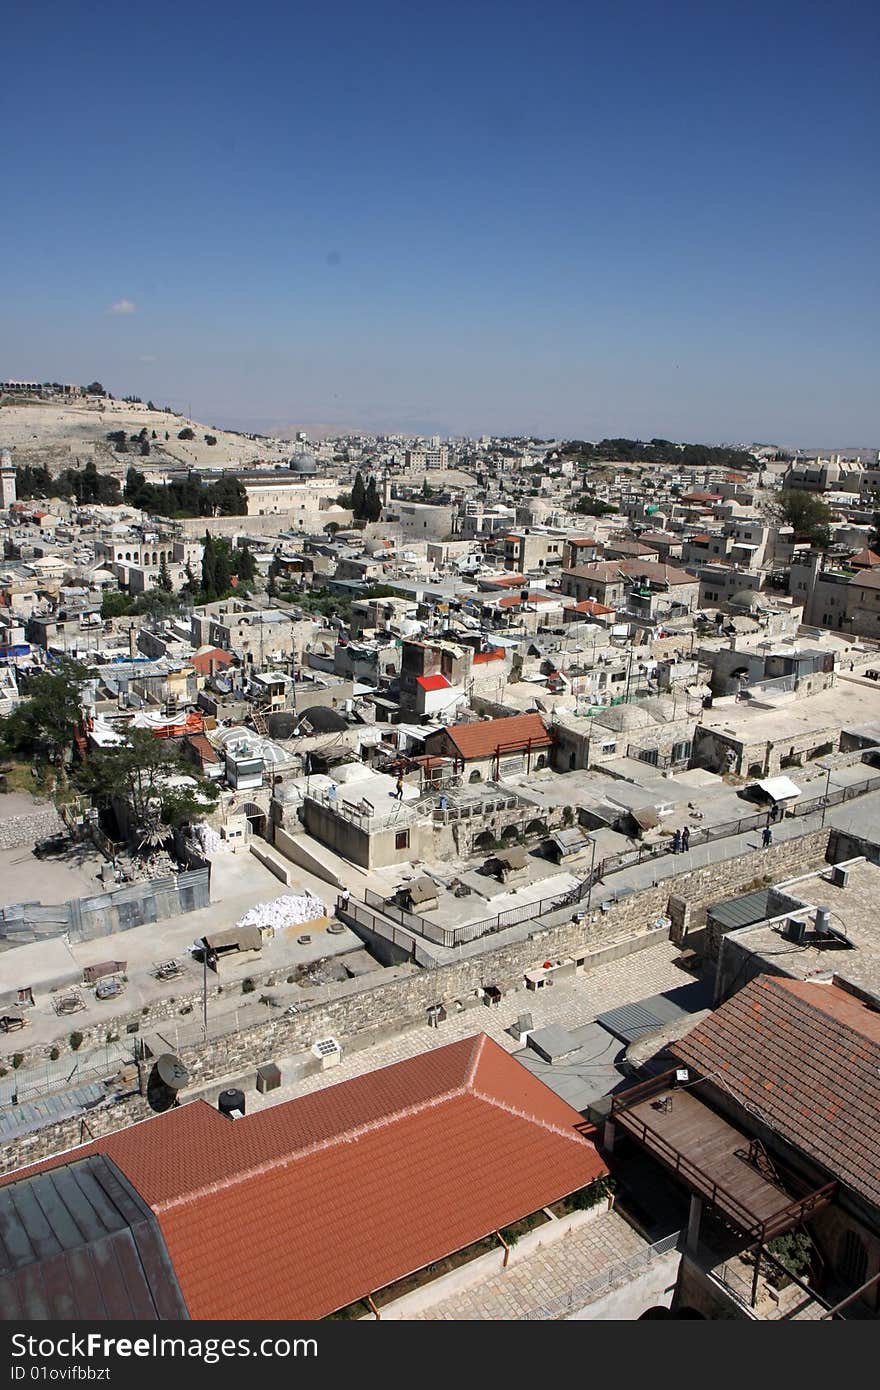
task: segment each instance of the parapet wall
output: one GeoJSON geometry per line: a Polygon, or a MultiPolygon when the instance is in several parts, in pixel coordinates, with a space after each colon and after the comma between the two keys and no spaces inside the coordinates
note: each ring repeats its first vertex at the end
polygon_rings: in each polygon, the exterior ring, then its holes
{"type": "MultiPolygon", "coordinates": [[[[668,879],[586,918],[536,930],[525,940],[426,971],[388,976],[383,972],[329,986],[324,1001],[302,1005],[296,1016],[272,1018],[248,1029],[180,1048],[194,1087],[203,1087],[213,1079],[238,1074],[276,1058],[307,1049],[315,1040],[331,1035],[359,1046],[426,1020],[428,1007],[443,1001],[451,1012],[458,1002],[471,1006],[476,990],[493,983],[505,991],[523,988],[523,974],[545,960],[575,959],[587,969],[614,954],[624,954],[660,935],[653,926],[663,916],[702,922],[708,906],[761,884],[808,872],[825,862],[831,831],[826,828],[668,879]]],[[[4,1145],[0,1171],[8,1171],[69,1146],[78,1121],[55,1125],[4,1145]]],[[[138,1097],[134,1102],[90,1114],[89,1127],[108,1132],[144,1117],[145,1103],[138,1097]]],[[[480,1031],[480,1008],[474,1009],[474,1032],[480,1031]]]]}

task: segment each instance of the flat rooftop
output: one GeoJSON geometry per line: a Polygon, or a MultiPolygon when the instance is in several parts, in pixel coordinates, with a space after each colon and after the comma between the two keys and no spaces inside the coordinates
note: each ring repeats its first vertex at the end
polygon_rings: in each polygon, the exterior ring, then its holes
{"type": "Polygon", "coordinates": [[[841,677],[831,686],[814,695],[800,699],[780,700],[774,709],[759,702],[740,701],[726,706],[717,701],[713,708],[703,711],[699,721],[702,727],[727,733],[749,742],[765,740],[776,741],[788,735],[795,737],[817,730],[834,727],[838,729],[875,722],[877,717],[878,701],[877,690],[841,677]]]}
{"type": "Polygon", "coordinates": [[[827,907],[831,913],[831,926],[846,933],[852,947],[817,944],[811,939],[810,914],[794,909],[785,915],[806,916],[808,923],[807,937],[802,944],[789,941],[781,934],[785,919],[760,922],[729,933],[727,939],[752,954],[772,956],[773,966],[791,977],[806,980],[828,977],[831,972],[872,993],[880,993],[880,866],[864,859],[850,865],[846,887],[837,886],[831,880],[830,870],[826,870],[775,886],[811,908],[827,907]]]}

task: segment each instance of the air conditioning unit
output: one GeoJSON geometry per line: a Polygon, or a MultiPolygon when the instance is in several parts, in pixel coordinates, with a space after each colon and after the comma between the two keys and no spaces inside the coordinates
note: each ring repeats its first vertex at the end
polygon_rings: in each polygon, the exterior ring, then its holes
{"type": "Polygon", "coordinates": [[[834,865],[831,871],[831,882],[836,886],[842,888],[846,888],[848,883],[849,870],[841,865],[834,865]]]}
{"type": "Polygon", "coordinates": [[[319,1062],[323,1071],[338,1064],[341,1059],[342,1051],[341,1046],[335,1038],[329,1037],[315,1042],[310,1050],[312,1054],[319,1062]]]}
{"type": "Polygon", "coordinates": [[[792,917],[787,919],[785,925],[783,934],[786,939],[798,944],[802,944],[804,940],[806,931],[806,921],[792,917]]]}

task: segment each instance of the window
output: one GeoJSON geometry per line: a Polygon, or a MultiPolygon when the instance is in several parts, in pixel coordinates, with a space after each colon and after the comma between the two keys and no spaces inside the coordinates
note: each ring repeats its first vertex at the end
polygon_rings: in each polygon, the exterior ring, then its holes
{"type": "Polygon", "coordinates": [[[395,849],[399,851],[404,850],[409,848],[410,840],[409,830],[400,831],[395,834],[395,849]]]}
{"type": "Polygon", "coordinates": [[[690,741],[685,740],[673,744],[672,751],[672,761],[675,762],[687,760],[690,756],[691,752],[691,745],[690,741]]]}
{"type": "Polygon", "coordinates": [[[847,1284],[857,1289],[865,1282],[867,1275],[867,1252],[864,1242],[855,1231],[847,1230],[842,1239],[839,1259],[841,1276],[847,1284]]]}
{"type": "Polygon", "coordinates": [[[657,749],[643,749],[638,752],[638,759],[656,767],[658,763],[659,754],[657,749]]]}

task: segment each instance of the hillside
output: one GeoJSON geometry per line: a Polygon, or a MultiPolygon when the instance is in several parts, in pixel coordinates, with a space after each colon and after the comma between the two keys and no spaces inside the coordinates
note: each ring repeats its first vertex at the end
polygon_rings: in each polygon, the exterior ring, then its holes
{"type": "Polygon", "coordinates": [[[67,467],[83,464],[92,457],[99,469],[118,471],[131,463],[143,469],[152,465],[219,466],[240,467],[263,459],[274,463],[286,460],[293,448],[288,444],[228,431],[188,419],[180,414],[148,409],[145,405],[90,398],[84,402],[0,404],[0,447],[11,448],[16,464],[43,464],[54,474],[67,467]],[[136,435],[146,427],[151,453],[142,459],[134,445],[125,453],[117,453],[107,438],[108,433],[123,430],[128,435],[136,435]],[[179,440],[178,433],[188,426],[196,436],[190,441],[179,440]],[[205,435],[216,436],[217,444],[212,446],[205,443],[205,435]]]}

